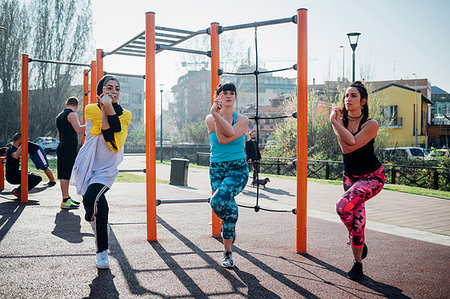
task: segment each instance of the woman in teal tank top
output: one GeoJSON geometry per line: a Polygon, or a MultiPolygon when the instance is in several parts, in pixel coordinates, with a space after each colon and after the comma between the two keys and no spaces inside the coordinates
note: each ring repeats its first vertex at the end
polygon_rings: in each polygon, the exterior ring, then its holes
{"type": "Polygon", "coordinates": [[[248,166],[245,159],[245,150],[244,143],[249,121],[247,117],[234,112],[233,106],[236,100],[236,86],[231,82],[225,82],[219,84],[215,92],[215,98],[209,114],[206,118],[206,123],[208,130],[211,148],[210,169],[209,171],[211,187],[214,193],[210,202],[213,211],[222,221],[222,234],[224,247],[224,251],[222,261],[222,266],[226,268],[233,268],[234,264],[232,258],[231,248],[235,238],[235,227],[238,217],[238,208],[234,198],[238,194],[243,190],[247,183],[248,179],[248,166]]]}

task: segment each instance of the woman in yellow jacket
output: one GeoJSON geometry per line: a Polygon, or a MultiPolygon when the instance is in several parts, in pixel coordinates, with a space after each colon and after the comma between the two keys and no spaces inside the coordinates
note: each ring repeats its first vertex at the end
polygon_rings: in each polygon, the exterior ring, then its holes
{"type": "Polygon", "coordinates": [[[97,92],[98,104],[88,104],[85,109],[86,123],[86,137],[85,142],[78,155],[73,168],[71,177],[70,184],[76,186],[78,194],[82,194],[85,211],[85,220],[89,221],[93,227],[97,249],[96,263],[98,269],[109,269],[108,250],[108,206],[105,194],[111,187],[118,173],[118,165],[123,161],[123,146],[125,142],[131,117],[131,113],[121,107],[118,103],[120,92],[120,83],[114,76],[104,76],[97,85],[97,92]]]}

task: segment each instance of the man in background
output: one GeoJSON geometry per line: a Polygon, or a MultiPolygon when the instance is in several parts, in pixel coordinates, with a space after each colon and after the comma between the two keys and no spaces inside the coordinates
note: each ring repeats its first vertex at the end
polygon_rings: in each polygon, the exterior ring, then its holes
{"type": "Polygon", "coordinates": [[[76,97],[70,97],[66,102],[65,108],[56,118],[56,125],[60,142],[57,149],[57,162],[58,178],[60,181],[62,196],[61,209],[73,209],[79,207],[80,202],[73,200],[69,195],[69,182],[73,166],[77,155],[78,143],[78,134],[83,134],[85,131],[85,126],[80,124],[78,117],[75,111],[77,110],[79,101],[76,97]]]}
{"type": "Polygon", "coordinates": [[[250,139],[246,141],[245,145],[245,149],[247,160],[249,164],[249,173],[253,168],[253,181],[254,183],[257,179],[257,172],[259,172],[259,163],[261,159],[261,156],[258,143],[256,140],[256,136],[255,132],[251,131],[249,133],[250,135],[250,139]]]}
{"type": "MultiPolygon", "coordinates": [[[[21,197],[21,171],[19,168],[20,164],[21,148],[21,133],[16,133],[13,137],[13,142],[11,146],[6,150],[6,180],[11,184],[15,185],[19,184],[19,187],[12,190],[12,192],[19,200],[21,197]]],[[[30,191],[37,185],[41,182],[42,178],[40,175],[28,172],[28,190],[30,191]]]]}

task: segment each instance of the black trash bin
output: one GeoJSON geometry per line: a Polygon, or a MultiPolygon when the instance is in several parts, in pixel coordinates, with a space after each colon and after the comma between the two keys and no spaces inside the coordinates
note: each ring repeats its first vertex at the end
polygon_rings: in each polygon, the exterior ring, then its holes
{"type": "Polygon", "coordinates": [[[189,161],[190,160],[179,158],[172,158],[171,161],[170,183],[172,185],[176,185],[187,186],[188,169],[189,161]]]}

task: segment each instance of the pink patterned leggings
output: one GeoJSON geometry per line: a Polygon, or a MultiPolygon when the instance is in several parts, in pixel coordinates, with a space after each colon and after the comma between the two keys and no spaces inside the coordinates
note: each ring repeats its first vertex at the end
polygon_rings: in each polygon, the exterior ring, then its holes
{"type": "Polygon", "coordinates": [[[344,173],[343,182],[345,192],[346,191],[336,204],[336,210],[342,221],[349,231],[352,247],[363,247],[364,243],[364,233],[366,221],[365,202],[379,193],[382,189],[385,182],[385,176],[383,167],[378,168],[380,169],[366,175],[348,176],[344,173]]]}

